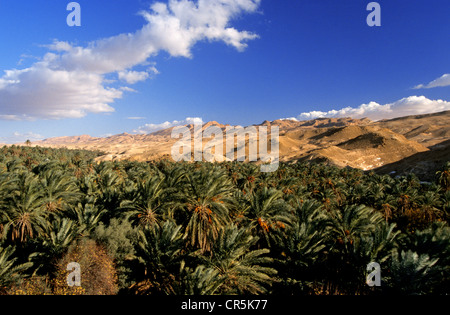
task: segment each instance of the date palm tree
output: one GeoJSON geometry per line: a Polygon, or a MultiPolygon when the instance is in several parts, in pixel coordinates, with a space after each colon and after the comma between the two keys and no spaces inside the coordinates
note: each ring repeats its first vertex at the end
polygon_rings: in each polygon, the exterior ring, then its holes
{"type": "Polygon", "coordinates": [[[71,208],[68,212],[68,217],[72,220],[76,222],[77,226],[77,231],[78,235],[87,237],[97,226],[101,221],[102,216],[108,211],[104,209],[101,209],[94,204],[91,199],[86,201],[80,202],[76,206],[71,208]]]}
{"type": "Polygon", "coordinates": [[[34,273],[39,273],[40,275],[44,275],[48,274],[54,276],[57,271],[57,261],[62,258],[69,248],[76,240],[78,228],[75,222],[66,218],[54,217],[51,222],[45,233],[38,244],[36,251],[32,256],[31,259],[33,266],[34,273]]]}
{"type": "Polygon", "coordinates": [[[178,295],[213,295],[218,293],[218,290],[223,281],[222,280],[218,271],[211,267],[207,267],[203,265],[199,265],[194,269],[185,265],[184,260],[181,264],[179,273],[180,275],[180,280],[176,282],[176,286],[174,286],[174,293],[178,295]]]}
{"type": "Polygon", "coordinates": [[[329,251],[327,262],[323,267],[323,274],[327,289],[331,293],[354,293],[360,288],[360,284],[365,282],[361,280],[361,274],[359,271],[364,270],[364,265],[370,262],[365,261],[366,255],[361,254],[361,251],[371,251],[371,245],[366,243],[372,241],[367,238],[373,234],[383,221],[382,215],[376,211],[363,205],[352,205],[329,212],[329,228],[327,232],[329,251]]]}
{"type": "Polygon", "coordinates": [[[450,190],[450,161],[447,161],[442,171],[438,171],[436,174],[438,175],[438,180],[443,190],[448,191],[450,190]]]}
{"type": "Polygon", "coordinates": [[[37,236],[44,231],[48,224],[46,218],[46,214],[43,208],[44,200],[37,177],[29,173],[21,173],[17,179],[17,186],[12,190],[10,195],[6,198],[5,202],[7,206],[7,210],[5,214],[6,222],[3,227],[5,236],[7,233],[12,241],[18,241],[22,243],[28,239],[37,236]]]}
{"type": "Polygon", "coordinates": [[[176,278],[177,273],[180,269],[183,256],[184,242],[184,237],[181,230],[183,226],[177,225],[171,221],[166,221],[161,226],[157,225],[153,225],[148,229],[139,231],[139,241],[136,250],[136,254],[140,267],[141,273],[136,284],[132,286],[131,290],[141,294],[171,294],[175,293],[176,281],[180,279],[176,278]]]}
{"type": "Polygon", "coordinates": [[[284,237],[278,238],[272,249],[275,259],[275,266],[279,273],[280,280],[275,285],[276,292],[291,294],[306,294],[310,293],[311,285],[316,279],[320,279],[321,267],[324,262],[329,246],[327,242],[328,224],[328,217],[324,205],[316,200],[307,200],[297,199],[294,209],[294,216],[290,227],[286,229],[284,237]]]}
{"type": "Polygon", "coordinates": [[[437,218],[441,217],[442,212],[438,209],[440,209],[442,205],[439,193],[434,191],[427,191],[422,194],[422,195],[419,200],[418,205],[420,206],[422,213],[423,211],[424,218],[431,222],[436,220],[437,218]]]}
{"type": "Polygon", "coordinates": [[[40,179],[41,190],[43,193],[44,209],[49,212],[54,213],[65,209],[67,206],[72,204],[81,197],[81,193],[78,191],[73,177],[70,177],[60,171],[52,169],[50,169],[39,175],[40,179]]]}
{"type": "Polygon", "coordinates": [[[319,223],[324,223],[328,218],[324,209],[324,205],[321,203],[313,199],[309,199],[305,200],[297,198],[295,206],[294,211],[295,216],[299,223],[304,223],[309,224],[319,225],[319,223]]]}
{"type": "Polygon", "coordinates": [[[67,250],[70,246],[76,239],[76,233],[77,227],[75,222],[66,218],[61,219],[57,218],[52,222],[50,230],[48,234],[48,238],[45,239],[43,243],[44,245],[49,247],[48,251],[50,252],[52,257],[58,257],[67,250]]]}
{"type": "Polygon", "coordinates": [[[230,222],[229,207],[233,204],[230,198],[233,190],[231,182],[226,173],[222,168],[214,167],[203,172],[202,170],[186,174],[187,183],[185,192],[183,190],[182,202],[177,205],[182,209],[187,218],[187,223],[185,233],[189,244],[195,248],[199,248],[202,252],[209,251],[217,236],[220,228],[230,222]]]}
{"type": "Polygon", "coordinates": [[[120,208],[121,199],[123,183],[125,182],[124,173],[121,168],[115,164],[105,164],[101,169],[100,173],[97,174],[96,183],[97,184],[95,205],[100,208],[106,210],[106,220],[109,220],[116,216],[120,216],[122,214],[117,212],[120,208]]]}
{"type": "Polygon", "coordinates": [[[247,198],[247,203],[244,208],[245,223],[253,234],[265,242],[265,246],[270,247],[271,238],[275,237],[275,232],[284,230],[289,225],[291,221],[290,207],[283,199],[283,192],[274,188],[269,189],[264,187],[247,198]]]}
{"type": "Polygon", "coordinates": [[[438,259],[435,267],[439,268],[440,276],[440,280],[433,284],[434,292],[436,294],[449,294],[450,276],[450,228],[446,222],[434,222],[431,226],[421,231],[417,231],[413,234],[410,234],[403,238],[404,243],[402,244],[404,248],[408,248],[412,251],[420,255],[428,255],[431,260],[438,259]]]}
{"type": "Polygon", "coordinates": [[[236,185],[241,190],[247,194],[252,194],[258,182],[259,176],[261,174],[257,166],[252,164],[246,164],[242,166],[242,168],[238,174],[240,175],[236,185]]]}
{"type": "Polygon", "coordinates": [[[389,224],[384,221],[377,225],[376,229],[371,232],[370,235],[366,235],[356,238],[350,249],[341,259],[345,259],[341,269],[343,272],[347,271],[347,267],[354,269],[346,276],[346,280],[341,283],[341,290],[346,292],[359,294],[371,292],[368,286],[365,284],[366,270],[367,265],[372,262],[378,262],[385,270],[393,251],[397,250],[401,232],[396,228],[396,224],[389,224]]]}
{"type": "Polygon", "coordinates": [[[259,238],[252,236],[248,230],[231,225],[229,225],[221,228],[217,239],[212,248],[212,256],[205,258],[206,262],[206,266],[211,267],[218,272],[221,282],[218,293],[223,294],[257,294],[266,293],[273,280],[273,276],[278,272],[269,266],[274,260],[267,255],[271,252],[267,249],[252,249],[259,238]]]}
{"type": "Polygon", "coordinates": [[[450,217],[450,190],[448,191],[447,191],[441,195],[441,201],[443,206],[444,218],[447,222],[450,217]]]}
{"type": "Polygon", "coordinates": [[[15,250],[13,246],[9,246],[5,248],[0,246],[0,294],[5,292],[8,287],[15,282],[22,278],[24,272],[32,266],[32,262],[28,262],[21,264],[17,264],[18,257],[14,257],[15,250]]]}
{"type": "Polygon", "coordinates": [[[373,209],[363,205],[355,205],[351,206],[347,206],[342,209],[337,209],[329,213],[329,223],[331,228],[329,232],[332,239],[339,245],[349,244],[351,245],[355,239],[363,236],[368,235],[376,229],[377,225],[381,223],[382,219],[381,214],[373,209]]]}
{"type": "Polygon", "coordinates": [[[136,192],[135,197],[131,200],[125,200],[121,202],[121,208],[128,211],[127,215],[131,222],[146,227],[150,227],[155,224],[159,224],[160,220],[163,219],[166,193],[164,186],[164,182],[163,178],[153,177],[141,182],[137,183],[135,190],[136,192]]]}
{"type": "Polygon", "coordinates": [[[4,235],[3,234],[3,230],[4,226],[8,221],[8,200],[16,184],[16,179],[11,179],[10,174],[8,173],[2,173],[0,176],[0,236],[4,235]]]}
{"type": "Polygon", "coordinates": [[[438,258],[432,259],[426,254],[419,254],[410,250],[405,251],[403,250],[399,252],[395,251],[393,254],[386,272],[383,273],[382,282],[386,287],[386,292],[393,294],[405,294],[409,295],[428,294],[433,293],[432,289],[441,279],[441,275],[440,268],[435,265],[438,261],[438,258]]]}

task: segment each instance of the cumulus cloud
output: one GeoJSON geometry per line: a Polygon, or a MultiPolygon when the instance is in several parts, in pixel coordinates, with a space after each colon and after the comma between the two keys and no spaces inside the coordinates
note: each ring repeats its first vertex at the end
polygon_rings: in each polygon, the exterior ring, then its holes
{"type": "Polygon", "coordinates": [[[79,118],[85,116],[88,112],[97,113],[113,112],[114,110],[109,104],[118,98],[122,97],[123,91],[103,86],[103,76],[93,73],[78,71],[69,71],[62,69],[51,69],[49,61],[41,61],[24,70],[12,70],[6,71],[4,76],[0,80],[0,118],[10,120],[23,120],[41,118],[53,119],[58,118],[79,118]]]}
{"type": "Polygon", "coordinates": [[[144,124],[146,125],[140,127],[135,130],[133,130],[134,133],[143,134],[147,134],[155,132],[159,130],[167,129],[172,127],[181,126],[189,124],[203,124],[203,122],[202,118],[196,117],[188,117],[183,120],[175,120],[171,122],[167,121],[163,123],[157,124],[144,124]]]}
{"type": "Polygon", "coordinates": [[[319,118],[337,118],[341,117],[364,118],[366,117],[373,120],[389,119],[404,116],[431,113],[450,110],[450,102],[442,100],[431,100],[423,96],[410,96],[388,104],[381,104],[372,101],[367,104],[363,104],[357,107],[346,107],[338,110],[322,111],[314,111],[302,113],[296,117],[287,119],[302,121],[319,118]]]}
{"type": "Polygon", "coordinates": [[[413,89],[428,89],[432,88],[441,87],[450,86],[450,74],[445,74],[440,77],[434,80],[427,84],[420,84],[414,87],[413,89]]]}
{"type": "Polygon", "coordinates": [[[148,59],[164,51],[175,57],[192,57],[191,48],[200,41],[222,41],[240,51],[245,49],[249,40],[257,39],[257,35],[247,31],[240,31],[230,26],[230,22],[240,14],[256,12],[261,0],[169,0],[168,3],[156,2],[147,10],[139,12],[146,22],[142,28],[133,33],[128,33],[92,41],[84,47],[57,40],[45,47],[50,50],[37,62],[25,69],[12,69],[4,71],[4,75],[0,77],[0,119],[16,120],[39,119],[79,118],[91,113],[108,113],[115,110],[111,105],[115,100],[123,97],[123,92],[135,91],[126,86],[110,87],[111,80],[105,80],[106,75],[115,75],[119,82],[134,84],[147,79],[158,72],[154,65],[144,71],[137,71],[135,67],[149,65],[148,59]]]}

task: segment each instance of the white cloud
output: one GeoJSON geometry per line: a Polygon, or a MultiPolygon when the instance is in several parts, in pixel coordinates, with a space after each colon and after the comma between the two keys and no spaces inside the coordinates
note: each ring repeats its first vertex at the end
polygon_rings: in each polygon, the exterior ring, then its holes
{"type": "Polygon", "coordinates": [[[26,140],[30,140],[31,142],[36,141],[42,140],[45,138],[41,135],[33,132],[30,132],[22,133],[17,131],[15,132],[9,136],[5,137],[0,137],[0,142],[4,143],[13,144],[21,144],[25,142],[26,140]]]}
{"type": "Polygon", "coordinates": [[[137,92],[136,90],[129,87],[124,86],[119,88],[121,89],[119,90],[126,92],[137,92]]]}
{"type": "Polygon", "coordinates": [[[363,104],[355,108],[348,107],[337,110],[331,110],[326,112],[320,111],[314,111],[302,113],[298,116],[294,118],[288,118],[292,120],[306,120],[320,118],[336,118],[341,117],[362,118],[366,117],[373,120],[389,119],[404,116],[431,113],[450,110],[450,102],[442,100],[431,100],[423,96],[411,96],[391,103],[382,105],[375,102],[371,102],[367,104],[363,104]]]}
{"type": "Polygon", "coordinates": [[[146,117],[127,117],[128,120],[142,120],[146,119],[146,117]]]}
{"type": "Polygon", "coordinates": [[[145,34],[153,38],[152,42],[159,48],[169,52],[173,56],[191,57],[191,48],[197,42],[202,40],[217,41],[223,41],[239,50],[243,50],[247,46],[245,42],[257,38],[257,35],[246,31],[239,31],[234,28],[228,26],[230,20],[243,12],[255,12],[258,8],[260,0],[200,0],[196,3],[186,0],[181,1],[169,1],[168,5],[161,3],[152,4],[152,12],[140,12],[149,23],[149,28],[145,29],[145,34]]]}
{"type": "Polygon", "coordinates": [[[119,71],[118,74],[118,78],[128,83],[129,84],[134,84],[138,82],[146,80],[149,76],[149,73],[144,71],[139,72],[137,71],[119,71]]]}
{"type": "Polygon", "coordinates": [[[116,89],[103,86],[103,77],[97,74],[79,71],[69,71],[61,69],[53,69],[47,61],[35,63],[32,67],[22,70],[12,70],[6,71],[4,76],[0,80],[0,119],[19,120],[44,118],[48,119],[69,118],[79,118],[84,116],[88,113],[98,113],[113,112],[114,110],[109,104],[122,97],[122,91],[116,89]]]}
{"type": "Polygon", "coordinates": [[[72,48],[72,47],[68,42],[64,42],[56,40],[54,40],[53,44],[47,45],[43,45],[43,47],[45,47],[53,51],[64,51],[69,52],[72,48]]]}
{"type": "Polygon", "coordinates": [[[180,121],[175,120],[171,122],[167,121],[163,123],[157,124],[144,124],[146,125],[140,127],[135,130],[133,130],[134,133],[143,134],[147,134],[155,132],[159,130],[167,129],[172,127],[181,126],[189,124],[203,124],[203,122],[202,118],[196,117],[188,117],[183,120],[178,120],[180,121]]]}
{"type": "Polygon", "coordinates": [[[413,89],[428,89],[432,88],[441,87],[450,86],[450,74],[445,74],[438,78],[436,79],[427,84],[420,84],[414,87],[413,89]]]}
{"type": "Polygon", "coordinates": [[[169,0],[167,4],[160,2],[154,3],[149,10],[140,12],[146,22],[142,28],[133,33],[122,34],[94,41],[83,47],[56,40],[50,45],[45,46],[50,51],[39,61],[27,68],[6,70],[4,75],[0,77],[0,119],[18,120],[35,119],[80,118],[89,113],[107,113],[115,110],[109,105],[123,96],[123,91],[134,91],[128,87],[113,88],[108,86],[113,81],[105,79],[106,75],[115,74],[118,79],[130,84],[148,79],[153,74],[158,74],[158,70],[147,60],[162,51],[168,52],[171,56],[192,57],[191,50],[198,41],[222,41],[240,51],[247,47],[247,41],[255,39],[257,35],[247,31],[240,31],[230,26],[230,22],[240,14],[256,12],[261,0],[169,0]],[[132,68],[150,64],[146,71],[137,71],[132,68]]]}

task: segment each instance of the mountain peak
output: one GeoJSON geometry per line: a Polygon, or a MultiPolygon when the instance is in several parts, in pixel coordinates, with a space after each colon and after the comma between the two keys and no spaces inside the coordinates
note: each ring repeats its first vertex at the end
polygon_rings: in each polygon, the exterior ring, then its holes
{"type": "Polygon", "coordinates": [[[206,123],[203,126],[203,128],[207,128],[211,126],[217,126],[221,128],[225,126],[221,124],[216,121],[210,121],[206,123]]]}

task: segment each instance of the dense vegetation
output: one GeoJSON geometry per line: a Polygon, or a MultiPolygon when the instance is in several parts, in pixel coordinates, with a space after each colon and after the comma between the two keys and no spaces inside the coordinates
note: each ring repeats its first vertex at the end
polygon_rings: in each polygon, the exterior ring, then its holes
{"type": "Polygon", "coordinates": [[[344,169],[318,164],[282,164],[275,173],[260,173],[257,165],[240,163],[172,163],[167,161],[143,163],[129,161],[94,163],[94,152],[12,146],[0,149],[0,294],[301,294],[448,294],[450,286],[450,229],[448,225],[450,204],[450,162],[439,172],[434,183],[422,183],[413,175],[395,178],[352,169],[344,169]],[[66,283],[68,262],[77,262],[82,266],[82,287],[69,287],[66,283]],[[367,266],[371,261],[381,264],[381,287],[370,287],[366,284],[367,266]]]}

